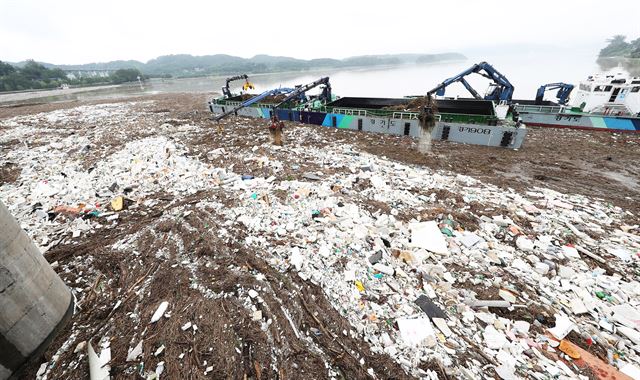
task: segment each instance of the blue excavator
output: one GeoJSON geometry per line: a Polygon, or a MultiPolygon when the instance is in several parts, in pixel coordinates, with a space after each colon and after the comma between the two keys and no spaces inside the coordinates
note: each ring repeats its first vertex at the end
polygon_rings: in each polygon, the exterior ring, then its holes
{"type": "Polygon", "coordinates": [[[480,100],[505,101],[510,102],[512,98],[514,90],[514,86],[510,83],[508,79],[487,62],[480,62],[472,66],[468,69],[453,77],[447,79],[426,94],[433,95],[444,96],[446,87],[456,82],[462,83],[466,89],[470,92],[473,97],[480,100]],[[474,73],[478,74],[492,81],[488,90],[484,97],[479,94],[465,79],[466,76],[474,73]]]}
{"type": "Polygon", "coordinates": [[[537,92],[535,100],[535,104],[538,105],[544,104],[543,103],[544,96],[546,91],[554,90],[558,90],[557,95],[556,93],[557,102],[562,105],[566,105],[569,99],[569,96],[573,89],[575,85],[559,82],[557,83],[553,83],[547,84],[540,86],[537,92]]]}

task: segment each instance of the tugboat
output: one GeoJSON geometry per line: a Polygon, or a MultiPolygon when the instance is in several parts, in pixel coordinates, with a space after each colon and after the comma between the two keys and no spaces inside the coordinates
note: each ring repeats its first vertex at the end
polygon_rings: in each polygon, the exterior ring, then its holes
{"type": "Polygon", "coordinates": [[[617,132],[640,132],[640,77],[630,77],[622,73],[602,74],[590,76],[585,80],[581,81],[569,99],[573,86],[561,83],[541,86],[535,101],[519,100],[513,100],[512,104],[522,121],[531,126],[584,129],[617,132]],[[550,88],[559,88],[557,96],[558,102],[543,101],[544,91],[550,88]]]}

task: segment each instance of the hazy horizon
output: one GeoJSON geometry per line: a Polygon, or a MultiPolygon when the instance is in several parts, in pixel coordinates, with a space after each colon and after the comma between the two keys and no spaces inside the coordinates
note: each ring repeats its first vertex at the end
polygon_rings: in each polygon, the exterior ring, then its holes
{"type": "MultiPolygon", "coordinates": [[[[480,55],[485,53],[489,55],[502,54],[530,54],[540,52],[556,52],[560,54],[567,51],[564,47],[551,44],[544,45],[532,43],[530,44],[508,44],[479,46],[468,48],[464,50],[436,51],[411,51],[392,53],[387,52],[383,53],[366,53],[357,56],[378,56],[391,55],[414,54],[418,55],[423,54],[434,54],[457,53],[461,54],[467,57],[480,55]]],[[[196,57],[218,55],[228,55],[248,59],[262,55],[266,55],[274,57],[284,57],[305,60],[328,58],[340,60],[355,57],[355,55],[341,57],[331,56],[318,56],[305,58],[294,55],[277,55],[260,52],[243,56],[239,55],[235,55],[223,52],[215,52],[200,54],[193,54],[185,52],[176,52],[153,57],[146,60],[141,60],[128,57],[123,57],[107,61],[73,62],[53,62],[29,57],[17,60],[5,60],[5,62],[17,63],[32,59],[38,62],[43,62],[56,65],[75,65],[96,64],[117,61],[128,61],[133,60],[145,63],[162,56],[190,55],[196,57]]],[[[592,43],[572,46],[571,53],[590,53],[595,57],[601,48],[605,46],[606,42],[601,43],[592,43]]]]}
{"type": "Polygon", "coordinates": [[[62,0],[46,5],[34,0],[0,0],[0,60],[16,62],[28,59],[60,65],[94,63],[122,60],[148,61],[159,56],[180,54],[201,55],[225,54],[247,58],[260,54],[292,57],[301,59],[328,58],[340,59],[352,56],[411,53],[422,54],[457,52],[467,55],[475,51],[529,46],[562,50],[569,53],[575,49],[598,49],[606,45],[606,39],[616,34],[625,34],[631,39],[640,37],[640,23],[621,23],[615,13],[636,14],[640,12],[640,2],[629,0],[609,2],[608,9],[614,12],[611,17],[593,11],[601,8],[601,1],[561,2],[542,0],[532,4],[501,0],[486,2],[455,0],[445,3],[425,3],[402,0],[391,3],[376,4],[330,0],[313,6],[290,0],[266,6],[259,2],[247,1],[239,5],[232,2],[201,3],[189,0],[169,5],[146,1],[135,2],[116,0],[107,4],[74,0],[62,0]]]}
{"type": "MultiPolygon", "coordinates": [[[[84,62],[78,63],[74,62],[70,63],[63,63],[51,62],[35,59],[34,60],[38,62],[42,62],[52,64],[59,66],[68,65],[74,65],[97,64],[118,61],[129,61],[134,60],[143,63],[147,63],[152,60],[160,57],[171,56],[190,55],[196,57],[221,55],[225,55],[238,57],[246,59],[250,59],[259,56],[265,56],[278,57],[291,58],[303,60],[323,59],[327,58],[341,60],[357,56],[341,57],[340,58],[334,57],[323,57],[301,58],[293,56],[285,56],[277,55],[279,56],[263,53],[259,53],[248,56],[239,56],[223,53],[216,53],[197,55],[186,53],[171,53],[160,56],[154,57],[148,60],[138,60],[129,58],[113,59],[115,60],[96,62],[84,62]]],[[[464,55],[464,53],[453,51],[443,51],[441,52],[427,52],[423,53],[417,52],[395,53],[375,54],[364,54],[360,56],[383,56],[387,55],[390,56],[407,54],[412,55],[419,55],[455,53],[459,53],[464,55]]],[[[16,61],[5,61],[7,62],[16,63],[23,62],[32,58],[27,58],[16,61]]]]}

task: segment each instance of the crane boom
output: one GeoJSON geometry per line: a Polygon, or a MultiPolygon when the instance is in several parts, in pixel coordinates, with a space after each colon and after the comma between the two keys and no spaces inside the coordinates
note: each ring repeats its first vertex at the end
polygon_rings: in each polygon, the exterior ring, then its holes
{"type": "Polygon", "coordinates": [[[298,86],[283,100],[279,103],[274,106],[274,110],[278,108],[289,101],[311,89],[324,84],[325,86],[320,97],[330,101],[331,97],[331,86],[329,82],[329,77],[324,77],[308,84],[302,86],[298,86]]]}
{"type": "Polygon", "coordinates": [[[234,76],[226,79],[226,83],[224,87],[222,87],[222,92],[224,97],[229,98],[233,96],[229,88],[230,82],[243,79],[246,81],[245,87],[253,88],[252,84],[248,82],[248,77],[245,73],[240,75],[234,76]]]}
{"type": "Polygon", "coordinates": [[[541,85],[536,93],[535,104],[542,104],[545,92],[549,90],[554,90],[558,89],[556,96],[558,103],[564,105],[568,103],[570,93],[571,93],[575,85],[560,82],[541,85]]]}
{"type": "Polygon", "coordinates": [[[446,87],[453,83],[458,82],[462,83],[465,88],[469,91],[474,98],[481,99],[499,101],[511,101],[514,90],[514,87],[503,74],[499,72],[487,62],[481,62],[472,66],[466,70],[453,77],[447,79],[428,92],[428,96],[435,94],[441,96],[445,94],[446,87]],[[490,90],[483,98],[465,79],[466,76],[474,73],[478,74],[492,81],[490,90]]]}
{"type": "Polygon", "coordinates": [[[278,88],[276,89],[268,90],[250,99],[231,109],[230,110],[219,115],[214,116],[213,119],[214,121],[218,121],[236,112],[241,109],[251,105],[263,99],[268,96],[277,94],[293,92],[296,89],[288,88],[278,88]]]}

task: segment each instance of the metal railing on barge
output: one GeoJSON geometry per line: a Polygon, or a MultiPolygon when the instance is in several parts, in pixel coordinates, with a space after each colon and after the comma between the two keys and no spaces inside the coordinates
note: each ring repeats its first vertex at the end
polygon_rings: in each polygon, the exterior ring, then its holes
{"type": "MultiPolygon", "coordinates": [[[[411,120],[418,120],[418,112],[377,109],[349,108],[341,107],[321,106],[308,109],[308,111],[348,115],[362,117],[378,117],[394,119],[411,120]]],[[[458,113],[454,114],[448,113],[437,113],[437,121],[468,124],[487,125],[497,125],[499,119],[492,115],[486,115],[464,114],[458,113]]],[[[215,100],[215,104],[234,107],[242,103],[238,101],[226,100],[215,100]]],[[[255,103],[249,107],[264,108],[273,108],[275,104],[269,103],[255,103]]],[[[296,107],[292,109],[299,111],[306,111],[301,107],[296,107]]]]}

